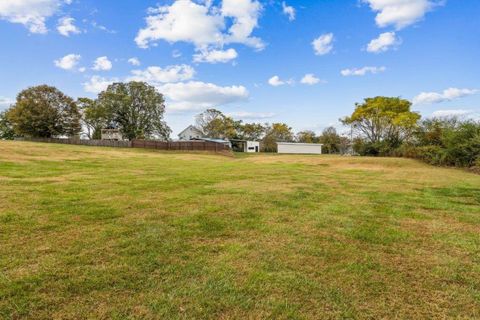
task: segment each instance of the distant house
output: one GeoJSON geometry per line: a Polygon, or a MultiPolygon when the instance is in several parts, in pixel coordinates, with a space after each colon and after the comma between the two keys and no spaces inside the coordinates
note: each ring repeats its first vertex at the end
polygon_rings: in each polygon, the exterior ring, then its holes
{"type": "Polygon", "coordinates": [[[192,125],[188,126],[188,127],[178,134],[179,140],[184,141],[194,140],[198,139],[203,138],[205,137],[204,133],[199,129],[196,127],[192,125]]]}
{"type": "Polygon", "coordinates": [[[277,143],[278,149],[278,153],[287,154],[322,154],[322,148],[323,144],[300,143],[295,143],[279,142],[277,143]]]}
{"type": "Polygon", "coordinates": [[[105,140],[122,141],[124,140],[121,131],[118,129],[102,129],[101,132],[101,140],[105,140]]]}

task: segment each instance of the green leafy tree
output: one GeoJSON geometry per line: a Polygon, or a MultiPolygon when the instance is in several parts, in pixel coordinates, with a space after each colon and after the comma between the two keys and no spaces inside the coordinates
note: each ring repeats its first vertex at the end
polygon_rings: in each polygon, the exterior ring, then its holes
{"type": "Polygon", "coordinates": [[[334,127],[328,127],[324,129],[322,133],[319,137],[319,142],[323,144],[323,149],[326,153],[331,154],[340,153],[342,149],[342,147],[344,147],[345,142],[340,135],[339,135],[334,127]]]}
{"type": "Polygon", "coordinates": [[[15,131],[14,133],[13,127],[7,116],[7,112],[5,111],[0,113],[0,140],[13,140],[15,136],[15,131]]]}
{"type": "Polygon", "coordinates": [[[296,141],[302,143],[316,143],[318,142],[318,138],[314,132],[310,130],[306,130],[304,131],[298,132],[296,137],[296,141]]]}
{"type": "Polygon", "coordinates": [[[89,139],[101,139],[101,130],[108,127],[111,122],[112,116],[104,106],[95,100],[87,98],[80,98],[76,101],[82,114],[82,121],[86,130],[86,134],[89,139]]]}
{"type": "Polygon", "coordinates": [[[292,142],[294,139],[294,135],[291,127],[284,123],[275,123],[266,126],[266,132],[264,137],[262,140],[262,147],[265,152],[276,152],[277,148],[277,142],[292,142]]]}
{"type": "Polygon", "coordinates": [[[241,139],[252,141],[257,141],[261,140],[264,135],[266,130],[265,126],[259,123],[246,123],[240,126],[240,135],[241,139]]]}
{"type": "Polygon", "coordinates": [[[239,138],[239,132],[241,129],[241,121],[236,121],[230,117],[226,116],[220,111],[216,109],[207,109],[207,110],[196,116],[196,126],[208,137],[213,138],[228,139],[232,139],[239,138]]]}
{"type": "Polygon", "coordinates": [[[20,92],[17,97],[16,102],[7,113],[7,116],[12,125],[16,135],[30,137],[44,137],[67,136],[72,137],[78,135],[81,130],[80,120],[81,116],[76,104],[73,99],[67,96],[54,87],[43,85],[29,88],[20,92]]]}
{"type": "Polygon", "coordinates": [[[142,82],[131,82],[127,83],[116,83],[112,84],[104,91],[99,94],[97,101],[100,108],[104,108],[110,119],[112,126],[118,128],[126,139],[131,140],[136,139],[155,138],[168,140],[171,132],[171,130],[164,120],[165,107],[163,95],[157,91],[154,87],[142,82]]]}
{"type": "Polygon", "coordinates": [[[397,97],[377,97],[373,98],[368,98],[361,104],[356,104],[356,107],[352,115],[341,120],[343,124],[351,126],[365,141],[370,146],[364,150],[372,150],[371,154],[387,154],[402,144],[402,142],[411,138],[420,116],[419,114],[410,110],[411,106],[411,102],[397,97]]]}

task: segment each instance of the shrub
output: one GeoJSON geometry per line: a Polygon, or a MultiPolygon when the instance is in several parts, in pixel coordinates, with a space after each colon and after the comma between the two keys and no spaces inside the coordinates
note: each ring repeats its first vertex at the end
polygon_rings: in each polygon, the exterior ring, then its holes
{"type": "Polygon", "coordinates": [[[394,154],[396,148],[392,146],[392,144],[386,141],[374,142],[375,143],[370,142],[360,139],[356,139],[353,144],[353,148],[355,152],[363,156],[390,156],[394,154]]]}
{"type": "Polygon", "coordinates": [[[416,134],[416,146],[409,149],[404,148],[401,153],[402,156],[417,158],[421,159],[431,164],[464,167],[468,167],[479,166],[476,163],[480,157],[480,123],[472,121],[460,121],[457,119],[433,119],[426,120],[420,125],[420,129],[416,134]]]}
{"type": "Polygon", "coordinates": [[[446,131],[444,139],[444,143],[446,151],[446,160],[447,164],[452,165],[466,167],[474,166],[476,161],[480,155],[480,124],[473,122],[463,122],[455,129],[446,131]]]}
{"type": "Polygon", "coordinates": [[[422,146],[415,148],[416,152],[416,158],[420,159],[430,164],[435,165],[447,165],[446,158],[446,153],[444,149],[439,146],[433,145],[430,145],[426,146],[422,146]]]}

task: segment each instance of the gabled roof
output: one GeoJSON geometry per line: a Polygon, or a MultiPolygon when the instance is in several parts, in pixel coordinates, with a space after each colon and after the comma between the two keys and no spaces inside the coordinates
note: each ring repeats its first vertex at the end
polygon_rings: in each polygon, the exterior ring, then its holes
{"type": "Polygon", "coordinates": [[[189,125],[189,126],[179,133],[178,136],[180,136],[188,130],[190,129],[197,132],[198,133],[203,136],[204,134],[201,130],[196,127],[192,125],[189,125]]]}

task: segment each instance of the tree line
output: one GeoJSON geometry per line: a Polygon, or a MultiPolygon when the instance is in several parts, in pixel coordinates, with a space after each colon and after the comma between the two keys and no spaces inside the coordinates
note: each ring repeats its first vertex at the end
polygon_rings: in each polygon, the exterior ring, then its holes
{"type": "MultiPolygon", "coordinates": [[[[9,109],[0,114],[0,139],[12,139],[16,137],[45,138],[58,137],[79,137],[82,133],[89,139],[101,139],[101,131],[106,128],[119,129],[125,139],[149,139],[166,140],[170,138],[171,130],[164,120],[165,106],[164,96],[153,87],[143,82],[131,82],[127,83],[114,83],[105,90],[99,93],[96,99],[84,98],[79,98],[75,100],[54,87],[43,85],[29,88],[20,92],[17,96],[16,101],[9,109]]],[[[333,127],[326,129],[322,135],[318,136],[312,131],[305,131],[295,134],[290,126],[284,123],[246,123],[232,118],[215,109],[209,109],[196,116],[196,125],[208,138],[235,139],[262,141],[262,151],[271,152],[276,151],[278,141],[289,142],[324,143],[326,152],[331,153],[338,153],[348,145],[344,137],[340,136],[333,127]]]]}
{"type": "Polygon", "coordinates": [[[351,127],[356,135],[352,142],[353,150],[360,155],[381,156],[400,156],[420,159],[428,163],[436,165],[466,167],[480,171],[480,122],[473,120],[462,120],[455,117],[424,119],[416,112],[411,111],[411,102],[400,98],[377,97],[365,99],[363,103],[357,104],[353,114],[340,120],[343,124],[351,127]]]}
{"type": "MultiPolygon", "coordinates": [[[[295,134],[290,126],[284,123],[246,123],[232,118],[215,109],[209,109],[196,116],[196,126],[207,136],[212,138],[235,139],[261,141],[262,151],[275,152],[278,141],[287,142],[322,143],[327,153],[348,153],[372,156],[400,156],[416,158],[437,165],[442,165],[480,168],[480,122],[472,120],[462,120],[455,118],[422,119],[420,114],[411,110],[412,105],[410,101],[396,97],[383,97],[365,98],[362,103],[357,103],[352,114],[339,120],[343,125],[351,129],[348,136],[338,134],[334,127],[327,128],[319,135],[312,131],[302,131],[295,134]]],[[[164,96],[153,87],[143,82],[113,83],[94,99],[82,98],[75,100],[53,87],[44,85],[29,88],[19,93],[15,103],[7,110],[0,114],[0,139],[12,139],[16,137],[78,137],[82,132],[90,139],[100,139],[102,129],[107,128],[119,129],[126,139],[155,139],[168,140],[172,132],[164,120],[165,108],[164,96]]]]}
{"type": "Polygon", "coordinates": [[[196,127],[202,131],[206,136],[232,140],[236,139],[254,141],[261,141],[261,147],[263,152],[275,152],[277,148],[277,142],[324,143],[324,149],[326,153],[341,153],[348,149],[349,142],[348,138],[339,135],[334,127],[327,128],[319,135],[312,131],[302,131],[295,134],[293,130],[288,124],[282,123],[245,123],[241,120],[236,120],[215,109],[209,109],[196,116],[196,127]]]}
{"type": "Polygon", "coordinates": [[[120,130],[126,139],[168,139],[171,131],[164,120],[165,106],[164,97],[154,87],[142,82],[130,82],[128,83],[114,83],[99,94],[96,99],[82,98],[75,100],[61,92],[57,88],[45,85],[32,87],[22,91],[17,95],[16,102],[7,110],[0,114],[0,139],[12,139],[16,137],[47,138],[56,137],[79,137],[82,132],[90,139],[100,139],[102,129],[108,128],[120,130]]]}

